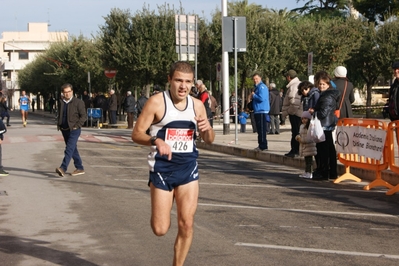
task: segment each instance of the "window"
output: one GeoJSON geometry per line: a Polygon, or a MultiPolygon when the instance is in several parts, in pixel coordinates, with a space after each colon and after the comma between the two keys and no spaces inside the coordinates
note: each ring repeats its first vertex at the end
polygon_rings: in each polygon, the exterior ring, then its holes
{"type": "Polygon", "coordinates": [[[29,59],[28,52],[20,51],[19,54],[19,60],[27,60],[29,59]]]}

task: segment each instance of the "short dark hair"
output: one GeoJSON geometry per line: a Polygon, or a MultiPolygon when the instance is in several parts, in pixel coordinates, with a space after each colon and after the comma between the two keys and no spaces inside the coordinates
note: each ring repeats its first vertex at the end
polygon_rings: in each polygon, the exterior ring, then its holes
{"type": "Polygon", "coordinates": [[[177,71],[185,73],[190,73],[194,74],[194,70],[192,65],[188,62],[184,61],[178,61],[174,63],[173,63],[170,68],[169,73],[169,78],[172,78],[176,70],[177,71]]]}
{"type": "Polygon", "coordinates": [[[260,72],[255,72],[252,76],[252,78],[256,76],[260,76],[258,77],[262,78],[262,76],[260,72]]]}
{"type": "Polygon", "coordinates": [[[65,88],[71,88],[69,89],[73,90],[73,86],[71,84],[67,83],[63,84],[61,87],[61,91],[64,91],[65,88]]]}
{"type": "Polygon", "coordinates": [[[312,89],[314,86],[314,84],[308,81],[305,81],[301,82],[298,86],[298,95],[303,95],[303,91],[307,89],[312,89]]]}

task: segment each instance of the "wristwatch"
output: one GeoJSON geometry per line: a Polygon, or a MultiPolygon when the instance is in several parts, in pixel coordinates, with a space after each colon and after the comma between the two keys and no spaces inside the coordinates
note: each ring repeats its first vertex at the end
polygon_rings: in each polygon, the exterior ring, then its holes
{"type": "Polygon", "coordinates": [[[156,145],[155,142],[157,139],[157,137],[156,136],[152,136],[150,139],[150,141],[151,145],[155,146],[156,145]]]}

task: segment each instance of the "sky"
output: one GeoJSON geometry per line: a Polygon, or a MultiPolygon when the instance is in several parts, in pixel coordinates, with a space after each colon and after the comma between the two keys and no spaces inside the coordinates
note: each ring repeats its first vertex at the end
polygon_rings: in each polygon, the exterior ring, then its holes
{"type": "MultiPolygon", "coordinates": [[[[142,10],[144,6],[149,7],[149,10],[157,10],[157,6],[163,5],[167,2],[171,8],[179,9],[181,3],[185,13],[195,13],[209,20],[216,9],[221,9],[222,0],[146,0],[142,1],[132,0],[68,0],[64,1],[56,0],[15,0],[9,1],[1,0],[0,25],[0,33],[14,31],[27,31],[27,23],[38,22],[50,23],[49,31],[68,31],[70,36],[72,35],[77,36],[82,35],[88,38],[98,35],[99,27],[105,24],[104,17],[110,14],[111,8],[118,8],[124,10],[130,10],[131,14],[135,13],[142,10]]],[[[306,2],[302,1],[297,5],[297,0],[250,0],[247,2],[256,4],[267,8],[280,9],[286,8],[289,10],[303,5],[306,2]]]]}

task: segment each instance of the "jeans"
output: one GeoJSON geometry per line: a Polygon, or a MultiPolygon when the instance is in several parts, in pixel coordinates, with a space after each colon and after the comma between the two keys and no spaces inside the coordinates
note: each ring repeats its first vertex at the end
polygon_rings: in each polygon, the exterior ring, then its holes
{"type": "Polygon", "coordinates": [[[71,160],[72,158],[74,161],[74,165],[76,169],[80,170],[84,170],[83,164],[77,148],[77,142],[79,137],[81,133],[81,128],[75,130],[69,131],[71,130],[63,130],[61,131],[66,145],[64,153],[64,157],[62,163],[60,167],[65,171],[66,171],[71,160]]]}
{"type": "Polygon", "coordinates": [[[258,139],[259,149],[264,150],[264,149],[268,149],[267,136],[266,138],[267,132],[267,123],[266,118],[268,115],[269,114],[261,113],[255,113],[254,115],[255,119],[258,136],[258,139]]]}

